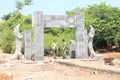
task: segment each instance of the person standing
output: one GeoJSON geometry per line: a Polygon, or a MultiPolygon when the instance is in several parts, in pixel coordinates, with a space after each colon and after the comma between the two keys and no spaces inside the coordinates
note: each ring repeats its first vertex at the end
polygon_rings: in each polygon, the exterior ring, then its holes
{"type": "Polygon", "coordinates": [[[54,59],[56,59],[57,48],[58,48],[56,40],[53,40],[53,43],[51,44],[52,52],[54,59]]]}
{"type": "Polygon", "coordinates": [[[67,47],[65,39],[62,39],[63,45],[63,52],[62,50],[63,59],[66,59],[66,51],[67,47]]]}

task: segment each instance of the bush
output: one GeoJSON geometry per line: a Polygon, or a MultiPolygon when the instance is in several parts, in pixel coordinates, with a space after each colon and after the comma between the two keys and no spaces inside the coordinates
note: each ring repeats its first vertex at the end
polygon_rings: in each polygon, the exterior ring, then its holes
{"type": "Polygon", "coordinates": [[[1,40],[0,38],[1,50],[2,48],[3,52],[9,53],[13,53],[11,52],[14,51],[14,47],[12,46],[15,46],[14,42],[14,38],[13,31],[11,30],[7,31],[9,30],[5,30],[1,32],[0,36],[1,40]],[[8,36],[8,34],[9,34],[9,35],[8,36]]]}

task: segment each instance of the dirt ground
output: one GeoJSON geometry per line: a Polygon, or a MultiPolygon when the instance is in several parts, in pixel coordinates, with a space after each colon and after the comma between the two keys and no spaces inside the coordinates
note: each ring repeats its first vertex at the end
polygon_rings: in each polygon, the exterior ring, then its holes
{"type": "MultiPolygon", "coordinates": [[[[49,57],[48,59],[47,57],[44,61],[40,62],[31,62],[22,60],[20,61],[16,60],[12,60],[7,62],[0,61],[0,80],[10,80],[14,79],[12,80],[120,80],[120,74],[107,73],[105,72],[95,71],[88,69],[81,68],[77,67],[74,67],[70,66],[57,63],[52,63],[48,60],[52,59],[49,57]],[[6,79],[1,78],[1,74],[7,75],[8,76],[4,78],[6,79]],[[9,79],[11,76],[12,78],[13,79],[9,79]]],[[[4,59],[11,56],[12,55],[0,52],[0,60],[4,59]]]]}

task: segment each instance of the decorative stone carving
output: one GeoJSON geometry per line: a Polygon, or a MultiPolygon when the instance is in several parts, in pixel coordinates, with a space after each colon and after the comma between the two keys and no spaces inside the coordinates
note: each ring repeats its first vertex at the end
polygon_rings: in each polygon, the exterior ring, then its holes
{"type": "Polygon", "coordinates": [[[90,30],[88,36],[88,46],[90,53],[90,57],[93,57],[95,52],[93,48],[93,40],[95,33],[95,32],[94,28],[90,25],[90,30]]]}
{"type": "Polygon", "coordinates": [[[90,27],[90,31],[88,35],[88,37],[93,39],[94,35],[95,35],[95,31],[93,27],[92,26],[91,24],[90,27]]]}
{"type": "Polygon", "coordinates": [[[14,29],[14,33],[16,41],[15,53],[14,54],[12,59],[21,59],[22,57],[21,48],[22,50],[22,43],[23,33],[22,35],[19,31],[20,25],[19,23],[14,29]]]}

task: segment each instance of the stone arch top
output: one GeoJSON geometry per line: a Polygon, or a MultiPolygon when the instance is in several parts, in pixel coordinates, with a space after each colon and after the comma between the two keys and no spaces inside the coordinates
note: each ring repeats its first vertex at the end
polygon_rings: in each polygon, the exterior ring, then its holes
{"type": "MultiPolygon", "coordinates": [[[[36,26],[42,25],[44,27],[56,27],[60,28],[63,27],[67,27],[69,28],[80,27],[78,26],[82,24],[80,22],[82,21],[77,22],[78,18],[80,21],[81,17],[83,19],[84,17],[83,13],[77,13],[73,16],[61,15],[44,15],[43,12],[39,11],[37,11],[33,14],[32,19],[32,26],[34,27],[38,27],[36,26]],[[81,24],[78,24],[79,23],[81,24]]],[[[83,28],[85,27],[83,26],[79,26],[83,28]]],[[[84,22],[82,19],[83,24],[84,22]]]]}
{"type": "Polygon", "coordinates": [[[52,15],[45,15],[44,18],[44,27],[74,27],[75,25],[74,26],[75,21],[74,16],[68,16],[58,15],[60,16],[52,15]]]}

